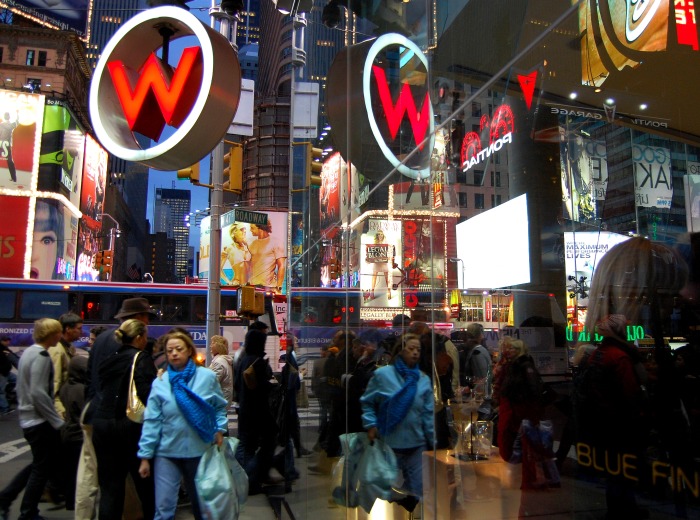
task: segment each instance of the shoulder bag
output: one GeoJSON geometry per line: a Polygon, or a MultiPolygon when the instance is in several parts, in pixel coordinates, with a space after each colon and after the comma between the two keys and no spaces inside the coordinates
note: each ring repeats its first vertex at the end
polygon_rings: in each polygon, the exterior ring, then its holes
{"type": "Polygon", "coordinates": [[[140,352],[138,352],[134,357],[130,375],[126,413],[127,418],[132,421],[138,423],[143,423],[144,421],[145,406],[138,396],[136,386],[134,380],[134,373],[136,365],[140,352]]]}

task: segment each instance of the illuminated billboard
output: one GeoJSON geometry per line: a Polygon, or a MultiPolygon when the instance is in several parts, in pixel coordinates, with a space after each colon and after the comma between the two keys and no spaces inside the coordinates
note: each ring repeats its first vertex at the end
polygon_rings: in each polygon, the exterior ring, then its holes
{"type": "Polygon", "coordinates": [[[87,135],[85,144],[84,163],[81,195],[80,204],[80,209],[83,213],[83,217],[87,217],[96,221],[100,218],[103,211],[104,198],[106,186],[106,182],[108,159],[108,153],[89,135],[87,135]]]}
{"type": "Polygon", "coordinates": [[[0,6],[7,7],[13,12],[29,18],[41,24],[55,29],[73,31],[82,38],[86,38],[90,10],[92,2],[88,0],[1,0],[0,6]]]}
{"type": "Polygon", "coordinates": [[[73,280],[75,274],[76,267],[77,225],[78,221],[67,207],[57,199],[40,198],[36,199],[31,247],[31,255],[29,277],[35,279],[73,280]]]}
{"type": "Polygon", "coordinates": [[[40,147],[44,107],[44,95],[39,95],[13,91],[0,90],[0,188],[23,190],[35,190],[37,182],[38,158],[40,147]]]}
{"type": "Polygon", "coordinates": [[[457,225],[456,229],[457,247],[457,257],[462,260],[462,281],[461,288],[466,289],[474,288],[485,289],[509,287],[530,282],[530,251],[527,200],[526,195],[522,195],[497,207],[484,212],[457,225]],[[494,240],[494,232],[508,228],[508,240],[494,240]],[[474,255],[473,244],[485,244],[483,251],[474,255]]]}
{"type": "Polygon", "coordinates": [[[29,211],[30,197],[0,195],[0,206],[3,210],[4,218],[0,219],[0,277],[19,278],[24,277],[24,269],[27,246],[27,236],[29,217],[29,211]]]}
{"type": "MultiPolygon", "coordinates": [[[[278,212],[252,211],[236,209],[221,216],[221,249],[220,281],[222,285],[229,286],[252,285],[263,287],[279,292],[284,292],[287,262],[287,212],[278,212]]],[[[209,278],[209,272],[210,244],[209,240],[210,218],[202,220],[200,236],[200,255],[199,278],[209,278]]]]}
{"type": "Polygon", "coordinates": [[[80,205],[80,198],[83,170],[83,163],[85,144],[85,134],[79,126],[75,117],[67,107],[63,105],[61,101],[49,98],[45,107],[39,164],[39,174],[38,189],[57,192],[65,195],[77,209],[80,205]]]}
{"type": "MultiPolygon", "coordinates": [[[[614,246],[629,239],[629,237],[615,233],[599,231],[601,232],[564,232],[565,250],[565,269],[567,277],[566,284],[570,289],[574,286],[573,280],[579,281],[584,277],[584,285],[589,288],[595,267],[606,253],[614,246]]],[[[579,295],[577,302],[579,306],[588,306],[588,297],[583,298],[579,295]]],[[[568,294],[566,299],[571,300],[568,294]]]]}
{"type": "Polygon", "coordinates": [[[398,220],[369,220],[366,231],[361,237],[360,283],[364,296],[364,307],[398,307],[402,306],[400,290],[394,289],[394,284],[398,284],[401,279],[401,272],[399,268],[402,264],[401,236],[402,230],[402,222],[398,220]]]}
{"type": "Polygon", "coordinates": [[[99,270],[93,269],[94,259],[97,252],[101,249],[100,242],[101,223],[95,221],[89,218],[82,218],[79,224],[79,228],[77,250],[77,259],[75,273],[75,279],[79,281],[99,281],[99,270]]]}

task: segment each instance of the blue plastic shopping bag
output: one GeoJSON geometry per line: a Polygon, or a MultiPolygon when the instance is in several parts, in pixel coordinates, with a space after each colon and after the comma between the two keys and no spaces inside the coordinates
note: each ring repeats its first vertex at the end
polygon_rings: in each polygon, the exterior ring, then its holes
{"type": "Polygon", "coordinates": [[[239,439],[229,437],[225,439],[221,447],[213,445],[204,453],[199,463],[195,478],[201,512],[204,518],[208,520],[237,520],[248,495],[248,478],[243,469],[235,458],[235,452],[239,439]]]}

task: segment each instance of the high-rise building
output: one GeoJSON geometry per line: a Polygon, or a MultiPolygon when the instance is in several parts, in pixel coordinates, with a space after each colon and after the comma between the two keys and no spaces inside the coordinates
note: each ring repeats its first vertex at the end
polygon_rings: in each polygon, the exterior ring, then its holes
{"type": "Polygon", "coordinates": [[[238,24],[236,38],[236,43],[239,49],[247,45],[260,43],[260,0],[244,0],[244,5],[245,9],[239,13],[240,20],[238,24]]]}
{"type": "Polygon", "coordinates": [[[93,9],[90,27],[89,39],[87,45],[87,59],[90,66],[94,69],[106,44],[113,35],[122,25],[127,20],[131,18],[139,12],[147,7],[145,0],[93,0],[93,9]]]}
{"type": "Polygon", "coordinates": [[[183,282],[188,274],[189,227],[185,226],[185,216],[189,214],[191,203],[191,194],[190,190],[156,188],[155,195],[154,226],[154,233],[165,232],[169,238],[175,239],[176,243],[175,252],[175,277],[178,282],[183,282]]]}

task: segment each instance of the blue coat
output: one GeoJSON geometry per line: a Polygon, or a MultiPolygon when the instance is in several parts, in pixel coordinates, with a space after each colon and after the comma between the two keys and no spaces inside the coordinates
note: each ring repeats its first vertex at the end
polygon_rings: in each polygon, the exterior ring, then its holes
{"type": "MultiPolygon", "coordinates": [[[[431,381],[425,374],[421,372],[414,401],[406,416],[396,427],[393,431],[382,439],[393,449],[401,449],[433,446],[434,428],[434,401],[431,381]]],[[[377,415],[381,403],[388,399],[401,389],[405,382],[393,365],[389,365],[377,369],[370,380],[366,390],[361,398],[362,410],[362,420],[364,428],[368,430],[377,426],[377,415]]]]}
{"type": "MultiPolygon", "coordinates": [[[[176,402],[169,381],[168,373],[165,372],[154,380],[147,404],[142,432],[139,444],[138,458],[151,459],[155,456],[175,458],[191,458],[200,457],[211,444],[203,441],[196,431],[188,423],[176,402]]],[[[228,420],[226,412],[227,402],[223,395],[215,373],[207,368],[197,366],[195,374],[188,384],[189,388],[216,409],[218,431],[228,431],[228,420]]]]}

